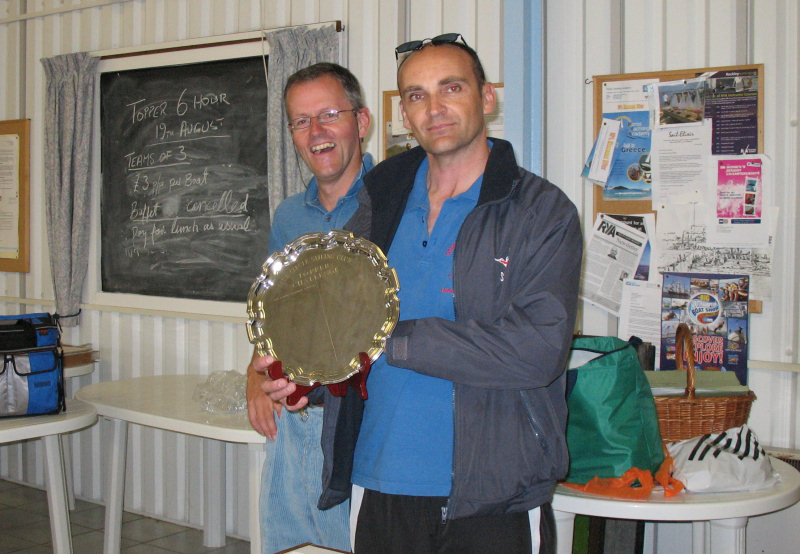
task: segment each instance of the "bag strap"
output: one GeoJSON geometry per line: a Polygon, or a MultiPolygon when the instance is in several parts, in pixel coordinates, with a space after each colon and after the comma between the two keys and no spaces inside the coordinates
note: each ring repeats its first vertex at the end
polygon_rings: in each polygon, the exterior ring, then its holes
{"type": "MultiPolygon", "coordinates": [[[[636,345],[642,343],[641,339],[635,336],[631,336],[627,343],[620,347],[610,351],[605,351],[596,349],[570,346],[570,351],[577,351],[597,353],[599,355],[593,358],[588,363],[601,359],[606,356],[623,351],[632,346],[636,351],[636,345]]],[[[566,380],[565,397],[568,401],[578,380],[578,371],[581,366],[566,370],[566,380]]],[[[637,359],[638,361],[638,352],[637,359]]]]}
{"type": "Polygon", "coordinates": [[[619,348],[609,351],[591,348],[581,347],[570,347],[570,351],[582,351],[595,353],[600,354],[596,359],[624,350],[630,346],[629,344],[625,344],[625,345],[619,348]]]}
{"type": "Polygon", "coordinates": [[[634,349],[643,342],[639,337],[631,336],[627,342],[621,347],[608,351],[591,348],[570,346],[570,351],[581,351],[601,354],[594,359],[599,359],[607,355],[610,355],[624,350],[629,347],[633,347],[634,349]]]}

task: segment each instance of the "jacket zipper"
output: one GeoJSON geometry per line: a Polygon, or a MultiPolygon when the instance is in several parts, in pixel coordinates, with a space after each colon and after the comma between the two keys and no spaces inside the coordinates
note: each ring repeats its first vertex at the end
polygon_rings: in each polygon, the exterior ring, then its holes
{"type": "Polygon", "coordinates": [[[442,518],[441,523],[445,525],[448,508],[450,505],[455,482],[456,447],[455,449],[457,429],[455,407],[455,383],[453,383],[452,394],[453,433],[453,446],[452,455],[451,478],[451,493],[447,500],[445,506],[441,507],[442,518]]]}
{"type": "MultiPolygon", "coordinates": [[[[488,205],[502,202],[512,195],[519,183],[519,179],[515,179],[507,195],[494,201],[476,205],[465,218],[465,220],[459,229],[456,240],[456,245],[453,254],[453,279],[454,301],[454,320],[458,320],[460,296],[459,289],[460,282],[456,268],[460,250],[459,246],[465,222],[472,214],[488,205]]],[[[442,517],[442,524],[446,523],[448,509],[452,507],[452,500],[455,489],[455,477],[456,473],[455,469],[457,458],[457,451],[455,445],[457,434],[456,399],[455,384],[454,382],[452,398],[453,403],[452,407],[453,417],[453,435],[454,439],[452,460],[451,481],[451,492],[445,506],[441,507],[442,517]]]]}

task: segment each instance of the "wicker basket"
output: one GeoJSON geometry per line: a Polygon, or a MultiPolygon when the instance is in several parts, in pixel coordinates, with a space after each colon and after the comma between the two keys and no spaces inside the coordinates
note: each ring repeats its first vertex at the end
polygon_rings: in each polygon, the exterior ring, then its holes
{"type": "Polygon", "coordinates": [[[695,397],[695,374],[694,351],[691,332],[685,324],[679,324],[676,333],[676,363],[678,371],[683,369],[683,350],[687,352],[687,386],[682,397],[655,396],[654,398],[662,440],[666,443],[679,441],[711,433],[718,433],[730,428],[741,426],[747,422],[752,404],[756,397],[751,390],[745,395],[711,396],[695,397]]]}

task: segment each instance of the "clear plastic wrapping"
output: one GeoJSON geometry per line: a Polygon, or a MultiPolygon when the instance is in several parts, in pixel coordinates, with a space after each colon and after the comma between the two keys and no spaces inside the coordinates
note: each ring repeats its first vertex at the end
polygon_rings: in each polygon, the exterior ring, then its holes
{"type": "Polygon", "coordinates": [[[200,402],[204,410],[213,413],[233,414],[245,412],[247,408],[246,393],[246,375],[234,370],[216,371],[210,374],[204,382],[197,385],[193,394],[193,400],[200,402]]]}

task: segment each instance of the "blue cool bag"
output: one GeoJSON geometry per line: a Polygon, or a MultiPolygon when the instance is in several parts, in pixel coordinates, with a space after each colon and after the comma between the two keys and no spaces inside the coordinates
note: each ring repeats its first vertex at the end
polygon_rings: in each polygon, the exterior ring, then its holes
{"type": "Polygon", "coordinates": [[[22,315],[0,316],[0,355],[3,359],[3,365],[0,371],[0,417],[60,413],[65,407],[63,368],[63,359],[58,325],[52,315],[47,313],[23,314],[22,315]]]}

